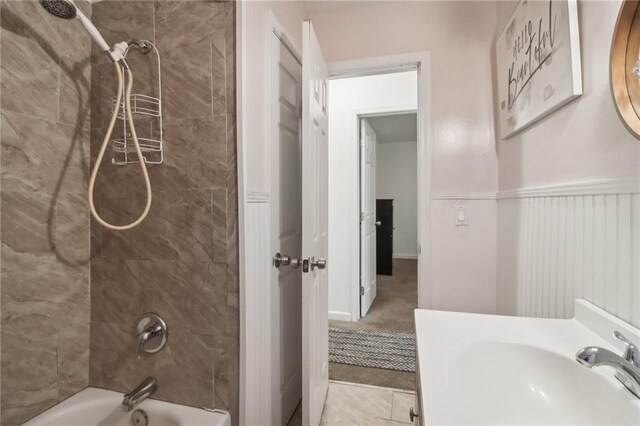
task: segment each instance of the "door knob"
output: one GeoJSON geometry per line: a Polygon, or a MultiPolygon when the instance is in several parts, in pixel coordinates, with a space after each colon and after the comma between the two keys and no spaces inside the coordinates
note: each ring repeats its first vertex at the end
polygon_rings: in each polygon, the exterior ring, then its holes
{"type": "Polygon", "coordinates": [[[322,258],[315,259],[313,256],[310,260],[310,264],[312,272],[316,267],[323,270],[326,268],[326,263],[327,265],[326,259],[322,258]]]}
{"type": "Polygon", "coordinates": [[[283,255],[279,252],[274,255],[273,261],[276,268],[280,268],[282,266],[290,266],[295,269],[299,268],[301,263],[299,258],[293,258],[288,255],[283,255]]]}
{"type": "Polygon", "coordinates": [[[375,221],[375,225],[377,226],[381,226],[382,224],[382,222],[380,221],[375,221]]]}

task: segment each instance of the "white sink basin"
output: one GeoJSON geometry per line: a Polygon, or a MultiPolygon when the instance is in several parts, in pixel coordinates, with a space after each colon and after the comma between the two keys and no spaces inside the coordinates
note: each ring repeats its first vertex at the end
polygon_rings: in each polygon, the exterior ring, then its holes
{"type": "Polygon", "coordinates": [[[573,360],[533,346],[500,342],[482,342],[471,345],[458,356],[457,381],[468,385],[461,387],[466,399],[472,400],[476,408],[489,414],[486,419],[491,423],[512,424],[638,424],[637,413],[632,404],[618,394],[619,386],[604,379],[573,360]],[[492,413],[497,413],[499,417],[494,418],[492,413]]]}
{"type": "Polygon", "coordinates": [[[420,310],[416,310],[416,325],[423,422],[428,425],[448,424],[555,425],[640,425],[640,399],[636,398],[614,378],[614,370],[606,367],[589,369],[575,361],[575,353],[584,346],[601,346],[622,354],[623,346],[607,336],[615,330],[620,330],[629,338],[640,343],[640,331],[583,301],[576,304],[576,318],[569,320],[556,320],[455,313],[420,310]]]}

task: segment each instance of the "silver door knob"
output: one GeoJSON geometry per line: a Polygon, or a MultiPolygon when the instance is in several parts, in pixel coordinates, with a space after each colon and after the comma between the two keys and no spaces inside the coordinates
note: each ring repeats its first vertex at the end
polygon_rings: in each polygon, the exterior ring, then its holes
{"type": "Polygon", "coordinates": [[[283,255],[279,252],[275,254],[273,259],[275,268],[279,268],[281,266],[286,266],[290,264],[290,256],[286,255],[283,255]]]}
{"type": "Polygon", "coordinates": [[[301,263],[299,258],[293,258],[288,255],[283,255],[279,252],[274,255],[273,261],[276,268],[280,268],[282,266],[290,266],[295,269],[299,268],[301,263]]]}
{"type": "Polygon", "coordinates": [[[310,266],[312,271],[316,268],[324,270],[326,267],[327,263],[326,259],[322,258],[315,259],[317,258],[313,257],[310,260],[310,266]]]}
{"type": "Polygon", "coordinates": [[[298,258],[294,258],[296,257],[292,258],[291,259],[289,266],[294,269],[298,269],[299,268],[301,264],[301,260],[298,258]]]}
{"type": "Polygon", "coordinates": [[[380,221],[375,221],[375,226],[381,226],[382,224],[382,222],[380,221]]]}

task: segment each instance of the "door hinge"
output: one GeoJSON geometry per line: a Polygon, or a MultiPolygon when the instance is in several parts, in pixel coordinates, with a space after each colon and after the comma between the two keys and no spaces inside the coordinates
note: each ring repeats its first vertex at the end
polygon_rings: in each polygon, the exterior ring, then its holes
{"type": "Polygon", "coordinates": [[[363,286],[360,286],[360,294],[362,297],[365,293],[365,290],[363,286]]]}
{"type": "Polygon", "coordinates": [[[364,220],[364,212],[361,212],[360,215],[360,222],[363,222],[364,220]]]}

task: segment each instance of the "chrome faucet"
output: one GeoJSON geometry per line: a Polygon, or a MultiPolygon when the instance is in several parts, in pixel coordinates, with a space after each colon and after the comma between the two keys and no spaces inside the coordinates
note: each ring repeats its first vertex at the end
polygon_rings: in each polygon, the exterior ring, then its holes
{"type": "Polygon", "coordinates": [[[138,335],[137,354],[138,359],[140,359],[144,352],[146,343],[154,337],[161,336],[163,332],[163,327],[159,324],[155,324],[150,326],[138,335]]]}
{"type": "Polygon", "coordinates": [[[607,349],[593,346],[584,348],[576,353],[576,360],[583,365],[589,368],[600,366],[609,366],[616,370],[615,377],[640,400],[640,351],[637,346],[626,338],[623,334],[615,330],[614,337],[626,344],[625,352],[620,356],[607,349]]]}
{"type": "Polygon", "coordinates": [[[125,407],[126,411],[130,411],[137,405],[146,399],[150,396],[157,390],[158,385],[156,379],[151,377],[146,377],[135,389],[128,393],[124,395],[124,398],[122,404],[125,407]]]}

